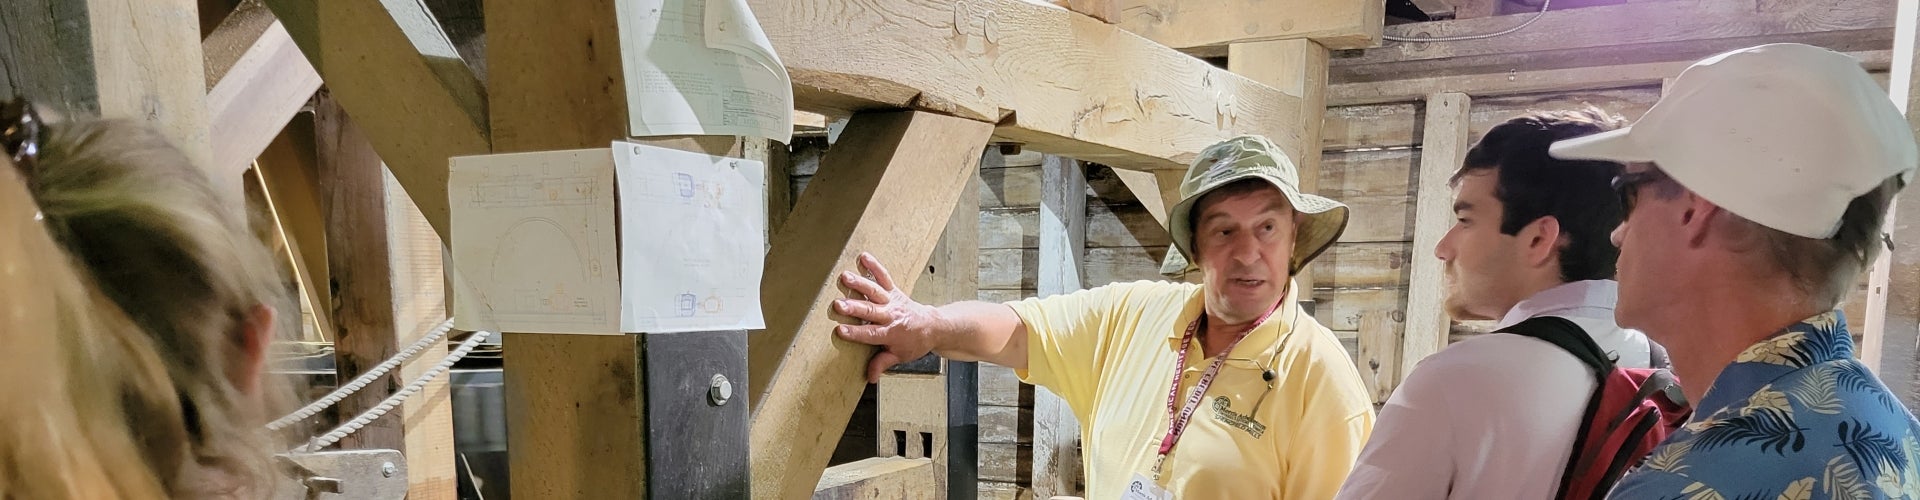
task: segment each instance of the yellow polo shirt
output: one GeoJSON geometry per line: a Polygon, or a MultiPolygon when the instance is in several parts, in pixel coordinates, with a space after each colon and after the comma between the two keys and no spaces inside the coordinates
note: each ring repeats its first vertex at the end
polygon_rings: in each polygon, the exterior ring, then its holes
{"type": "MultiPolygon", "coordinates": [[[[1350,471],[1375,421],[1370,399],[1353,364],[1334,334],[1301,311],[1290,292],[1279,310],[1235,347],[1166,462],[1160,484],[1180,500],[1261,498],[1311,500],[1332,498],[1350,471]],[[1271,385],[1261,377],[1265,368],[1277,374],[1271,385]]],[[[1029,368],[1018,373],[1026,382],[1048,388],[1066,401],[1081,423],[1088,499],[1116,499],[1136,471],[1148,477],[1170,420],[1166,404],[1184,329],[1204,311],[1201,285],[1145,281],[1105,286],[1075,293],[1009,303],[1029,329],[1029,368]]],[[[1181,402],[1210,364],[1195,340],[1182,371],[1181,402]]]]}

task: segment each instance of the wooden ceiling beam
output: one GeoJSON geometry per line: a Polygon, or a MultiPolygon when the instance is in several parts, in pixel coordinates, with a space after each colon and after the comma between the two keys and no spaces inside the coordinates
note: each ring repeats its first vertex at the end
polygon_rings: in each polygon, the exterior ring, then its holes
{"type": "Polygon", "coordinates": [[[288,123],[310,100],[321,84],[321,77],[303,55],[285,28],[264,4],[250,2],[241,4],[204,42],[207,87],[206,104],[214,162],[209,167],[217,179],[238,178],[267,149],[288,123]]]}
{"type": "MultiPolygon", "coordinates": [[[[1845,0],[1784,0],[1759,3],[1733,3],[1749,7],[1727,8],[1727,2],[1653,2],[1550,11],[1533,24],[1515,33],[1488,38],[1445,42],[1394,42],[1357,54],[1330,60],[1330,80],[1337,84],[1402,79],[1416,74],[1424,78],[1674,61],[1690,61],[1737,48],[1775,42],[1801,42],[1847,52],[1885,49],[1891,46],[1894,22],[1894,3],[1845,0]]],[[[1405,24],[1386,27],[1386,34],[1407,37],[1448,37],[1493,33],[1515,26],[1534,14],[1518,14],[1483,18],[1405,24]]]]}
{"type": "MultiPolygon", "coordinates": [[[[1338,106],[1419,101],[1432,94],[1442,92],[1461,92],[1477,97],[1531,93],[1578,91],[1656,85],[1675,76],[1692,64],[1695,60],[1682,60],[1545,70],[1423,77],[1329,85],[1326,105],[1338,106]]],[[[1891,51],[1883,49],[1848,53],[1861,60],[1864,69],[1881,74],[1890,67],[1891,51]]]]}
{"type": "Polygon", "coordinates": [[[488,153],[490,147],[484,89],[422,2],[393,0],[265,0],[308,60],[324,79],[331,94],[364,131],[380,156],[439,235],[446,237],[448,220],[447,174],[449,157],[488,153]]]}
{"type": "Polygon", "coordinates": [[[1106,0],[1103,8],[1087,8],[1107,16],[1095,15],[1164,45],[1185,50],[1202,49],[1223,54],[1229,44],[1286,39],[1309,39],[1333,49],[1356,49],[1379,46],[1385,18],[1385,2],[1364,0],[1106,0]]]}
{"type": "Polygon", "coordinates": [[[1089,16],[1053,6],[1020,0],[988,0],[953,3],[885,0],[852,4],[831,0],[751,0],[751,6],[793,79],[797,108],[837,116],[863,111],[909,108],[998,123],[995,135],[1002,142],[1023,143],[1036,150],[1119,167],[1146,170],[1183,168],[1201,149],[1230,136],[1246,133],[1265,134],[1285,147],[1305,144],[1295,124],[1303,101],[1089,16]]]}

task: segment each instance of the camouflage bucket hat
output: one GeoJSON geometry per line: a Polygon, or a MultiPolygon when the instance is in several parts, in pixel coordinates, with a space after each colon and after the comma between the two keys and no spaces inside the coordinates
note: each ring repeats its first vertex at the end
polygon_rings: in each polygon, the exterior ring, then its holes
{"type": "Polygon", "coordinates": [[[1348,221],[1348,207],[1332,199],[1300,192],[1297,167],[1284,151],[1264,137],[1248,135],[1232,138],[1204,149],[1187,171],[1180,186],[1181,200],[1169,211],[1168,222],[1174,248],[1168,252],[1160,272],[1175,277],[1198,269],[1193,262],[1193,229],[1191,225],[1191,211],[1198,200],[1212,190],[1243,179],[1258,178],[1273,184],[1285,195],[1292,208],[1304,215],[1297,226],[1289,272],[1295,274],[1332,244],[1344,230],[1348,221]]]}

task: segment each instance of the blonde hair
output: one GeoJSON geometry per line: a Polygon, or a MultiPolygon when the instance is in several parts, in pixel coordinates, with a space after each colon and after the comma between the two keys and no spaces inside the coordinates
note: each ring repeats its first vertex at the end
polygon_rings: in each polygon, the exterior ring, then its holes
{"type": "MultiPolygon", "coordinates": [[[[114,401],[83,404],[86,393],[72,393],[77,421],[88,433],[50,439],[86,440],[107,427],[130,433],[145,467],[168,497],[264,496],[271,491],[270,438],[262,427],[266,413],[292,396],[285,383],[268,378],[259,388],[268,406],[244,393],[232,380],[243,352],[246,318],[261,305],[277,310],[275,331],[281,335],[291,332],[292,304],[268,249],[254,237],[238,200],[216,192],[206,175],[155,131],[129,122],[81,121],[52,125],[26,178],[48,234],[81,269],[82,281],[94,283],[93,301],[114,304],[136,328],[75,318],[59,336],[75,338],[56,370],[73,379],[70,384],[120,388],[114,401]]],[[[98,454],[114,456],[121,469],[126,453],[110,443],[92,443],[98,454]]]]}
{"type": "Polygon", "coordinates": [[[0,386],[0,498],[158,498],[166,489],[149,464],[156,461],[179,462],[185,450],[165,445],[179,436],[138,435],[124,423],[140,417],[177,425],[179,412],[161,361],[118,309],[86,282],[35,219],[35,209],[8,159],[0,157],[0,302],[0,378],[8,381],[0,386]]]}

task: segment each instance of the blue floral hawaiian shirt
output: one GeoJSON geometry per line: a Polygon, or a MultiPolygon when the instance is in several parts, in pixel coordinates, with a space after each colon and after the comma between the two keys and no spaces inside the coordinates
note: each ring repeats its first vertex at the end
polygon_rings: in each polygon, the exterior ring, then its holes
{"type": "Polygon", "coordinates": [[[1652,451],[1645,464],[1620,480],[1609,499],[1764,500],[1800,500],[1842,498],[1920,499],[1920,423],[1862,363],[1854,359],[1853,345],[1842,315],[1836,310],[1805,320],[1745,350],[1721,373],[1700,402],[1692,420],[1652,451]]]}

